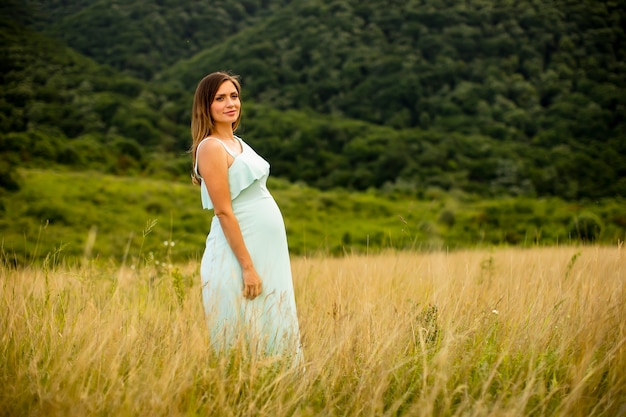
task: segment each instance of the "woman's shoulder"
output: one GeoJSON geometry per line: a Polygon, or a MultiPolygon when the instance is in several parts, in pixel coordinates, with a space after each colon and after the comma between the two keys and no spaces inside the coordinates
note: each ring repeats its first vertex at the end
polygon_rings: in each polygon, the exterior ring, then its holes
{"type": "Polygon", "coordinates": [[[218,138],[213,136],[207,136],[200,141],[198,146],[202,144],[207,144],[211,143],[214,144],[218,144],[222,141],[218,138]]]}
{"type": "Polygon", "coordinates": [[[208,136],[200,141],[197,148],[199,153],[201,148],[212,149],[223,149],[224,146],[222,142],[219,138],[211,136],[208,136]]]}

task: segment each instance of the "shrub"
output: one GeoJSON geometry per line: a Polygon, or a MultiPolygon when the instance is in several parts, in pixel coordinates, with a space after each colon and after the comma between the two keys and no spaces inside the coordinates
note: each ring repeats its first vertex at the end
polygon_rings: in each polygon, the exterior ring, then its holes
{"type": "Polygon", "coordinates": [[[584,242],[593,242],[601,236],[602,226],[600,219],[591,213],[583,213],[578,216],[574,217],[570,225],[569,232],[571,237],[575,237],[584,242]]]}
{"type": "Polygon", "coordinates": [[[0,160],[0,188],[9,191],[18,191],[20,188],[20,178],[17,172],[16,173],[15,165],[8,160],[0,160]]]}
{"type": "Polygon", "coordinates": [[[454,212],[448,209],[443,209],[445,210],[442,210],[438,218],[438,222],[445,225],[449,227],[453,227],[456,221],[456,218],[454,212]]]}

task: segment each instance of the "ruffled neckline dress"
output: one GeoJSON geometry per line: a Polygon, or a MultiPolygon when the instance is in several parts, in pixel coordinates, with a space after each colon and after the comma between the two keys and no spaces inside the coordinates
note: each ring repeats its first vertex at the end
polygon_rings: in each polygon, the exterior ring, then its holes
{"type": "MultiPolygon", "coordinates": [[[[228,171],[228,177],[232,206],[240,226],[244,241],[257,271],[263,282],[263,292],[251,302],[243,297],[243,282],[241,268],[225,237],[217,216],[213,216],[200,268],[202,281],[202,295],[210,336],[211,345],[219,352],[239,346],[254,354],[286,356],[301,362],[299,329],[286,233],[283,218],[279,208],[266,186],[271,166],[239,137],[243,152],[237,155],[216,138],[205,138],[198,146],[197,150],[208,140],[216,140],[235,158],[228,171]]],[[[201,179],[201,198],[203,209],[214,209],[204,181],[199,175],[197,161],[195,171],[201,179]]]]}

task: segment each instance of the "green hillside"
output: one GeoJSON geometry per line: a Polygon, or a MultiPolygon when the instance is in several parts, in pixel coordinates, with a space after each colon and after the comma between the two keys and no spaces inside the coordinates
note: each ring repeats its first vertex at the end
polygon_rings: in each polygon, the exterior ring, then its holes
{"type": "Polygon", "coordinates": [[[100,0],[94,1],[76,0],[72,1],[56,0],[26,0],[32,12],[32,26],[63,41],[69,46],[99,62],[109,65],[129,75],[149,80],[154,74],[181,59],[192,55],[217,42],[221,42],[244,28],[254,24],[289,2],[285,0],[250,0],[230,2],[181,1],[132,1],[100,0]]]}
{"type": "MultiPolygon", "coordinates": [[[[590,242],[613,244],[626,240],[626,200],[605,200],[590,204],[571,204],[558,199],[511,198],[494,200],[475,200],[433,192],[419,199],[378,192],[322,191],[272,178],[268,184],[284,215],[291,253],[300,255],[325,254],[339,255],[346,252],[373,253],[386,248],[428,250],[486,247],[494,245],[520,245],[525,247],[590,242]]],[[[96,172],[67,172],[48,170],[20,170],[22,188],[10,195],[0,193],[0,234],[3,259],[12,263],[23,264],[39,260],[50,254],[58,258],[79,259],[85,256],[92,259],[125,261],[129,264],[147,262],[165,263],[197,259],[201,256],[212,213],[201,209],[199,189],[189,184],[144,178],[103,175],[96,172]]]]}
{"type": "Polygon", "coordinates": [[[482,197],[558,197],[574,202],[626,196],[626,92],[624,6],[613,1],[472,1],[449,4],[432,0],[384,3],[371,0],[243,1],[212,7],[200,2],[85,0],[5,2],[0,27],[1,56],[0,119],[0,188],[17,190],[16,167],[63,167],[125,175],[187,181],[189,169],[189,114],[194,85],[205,72],[229,68],[243,77],[245,118],[239,133],[271,162],[273,176],[321,189],[375,190],[420,198],[438,190],[482,197]]]}
{"type": "Polygon", "coordinates": [[[0,120],[2,133],[41,132],[55,145],[54,137],[72,140],[88,134],[96,135],[95,142],[110,141],[116,137],[131,139],[144,146],[158,146],[166,150],[176,149],[176,145],[171,145],[181,133],[177,114],[168,114],[165,110],[170,95],[181,95],[124,75],[109,67],[101,65],[54,40],[9,21],[0,20],[0,41],[3,45],[0,99],[3,111],[0,120]]]}
{"type": "MultiPolygon", "coordinates": [[[[169,233],[169,209],[174,203],[197,211],[196,189],[184,201],[168,190],[189,190],[189,115],[195,82],[208,71],[227,68],[241,75],[244,87],[244,118],[239,134],[269,160],[288,223],[292,252],[359,250],[384,247],[454,247],[481,244],[551,244],[581,236],[575,219],[584,213],[595,240],[612,243],[624,238],[624,212],[618,208],[626,194],[626,83],[624,5],[610,1],[475,1],[453,3],[436,0],[383,3],[370,0],[242,1],[211,7],[202,2],[81,0],[9,2],[2,3],[0,23],[0,185],[3,248],[28,259],[46,251],[31,248],[42,224],[60,238],[50,239],[46,252],[61,241],[72,243],[65,250],[80,254],[92,225],[99,231],[95,249],[104,256],[120,257],[131,230],[136,238],[156,212],[160,218],[155,246],[169,233]],[[153,184],[131,193],[157,196],[159,209],[130,204],[127,209],[100,207],[100,197],[88,197],[98,183],[153,184]],[[92,217],[99,209],[120,215],[102,222],[92,217]],[[51,193],[39,204],[34,189],[51,193]],[[47,183],[42,177],[56,178],[59,185],[47,183]]],[[[172,219],[172,231],[191,246],[177,245],[180,256],[196,256],[203,224],[172,219]]],[[[189,212],[188,219],[203,218],[189,212]]]]}
{"type": "Polygon", "coordinates": [[[604,133],[623,121],[615,111],[623,102],[626,35],[623,29],[624,7],[610,1],[488,1],[444,2],[436,0],[380,2],[376,0],[328,1],[313,0],[292,3],[248,30],[243,31],[165,72],[164,78],[183,81],[186,88],[191,88],[207,67],[235,68],[242,74],[252,97],[282,108],[310,108],[323,113],[337,114],[397,127],[418,126],[425,128],[435,126],[453,130],[479,132],[503,139],[531,138],[555,124],[552,119],[568,119],[566,124],[574,137],[600,134],[588,123],[596,105],[604,133]],[[588,120],[580,120],[585,113],[588,120]]]}
{"type": "Polygon", "coordinates": [[[258,24],[160,74],[160,79],[181,83],[189,90],[205,69],[219,66],[236,69],[242,76],[250,98],[280,109],[309,109],[332,116],[359,119],[402,131],[373,139],[358,134],[344,147],[334,147],[333,152],[349,154],[354,141],[372,150],[372,154],[356,161],[346,157],[341,163],[357,173],[362,165],[378,180],[370,184],[377,187],[389,179],[378,176],[377,165],[392,165],[391,178],[418,185],[436,176],[439,187],[488,192],[499,186],[528,195],[556,195],[572,198],[624,195],[626,171],[626,36],[624,32],[624,8],[615,2],[587,1],[583,2],[541,1],[476,1],[449,3],[432,0],[383,3],[372,0],[358,1],[306,1],[293,3],[258,24]],[[378,146],[381,142],[400,150],[392,153],[378,146]],[[406,128],[428,131],[427,135],[406,128]],[[410,151],[409,161],[401,157],[410,151]]]}

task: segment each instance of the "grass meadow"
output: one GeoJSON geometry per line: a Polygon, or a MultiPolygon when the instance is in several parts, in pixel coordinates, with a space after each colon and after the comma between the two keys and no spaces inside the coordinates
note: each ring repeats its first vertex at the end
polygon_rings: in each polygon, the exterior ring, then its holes
{"type": "MultiPolygon", "coordinates": [[[[626,241],[626,199],[620,198],[581,202],[569,202],[554,198],[504,197],[488,199],[435,189],[428,191],[421,197],[384,191],[357,192],[338,189],[321,191],[302,184],[292,184],[282,179],[270,177],[269,188],[280,206],[286,225],[290,252],[297,256],[342,255],[346,252],[369,252],[388,249],[425,251],[510,245],[522,247],[571,245],[583,242],[608,245],[626,241]]],[[[83,172],[52,170],[20,169],[21,189],[11,193],[0,192],[0,250],[15,265],[23,266],[39,262],[47,253],[61,251],[65,257],[98,257],[122,262],[128,253],[130,259],[153,255],[156,260],[166,256],[177,264],[201,257],[212,214],[201,208],[199,188],[191,185],[190,181],[170,181],[139,177],[120,177],[93,171],[83,172]],[[163,247],[163,241],[175,241],[175,247],[163,247]]]]}
{"type": "Polygon", "coordinates": [[[572,246],[525,249],[501,248],[445,252],[388,252],[337,257],[293,257],[292,262],[306,369],[288,367],[276,358],[253,358],[238,350],[220,358],[209,351],[196,262],[174,264],[153,262],[136,268],[99,260],[69,262],[52,253],[40,266],[2,266],[0,281],[0,416],[466,416],[626,416],[626,248],[617,246],[572,246]]]}

